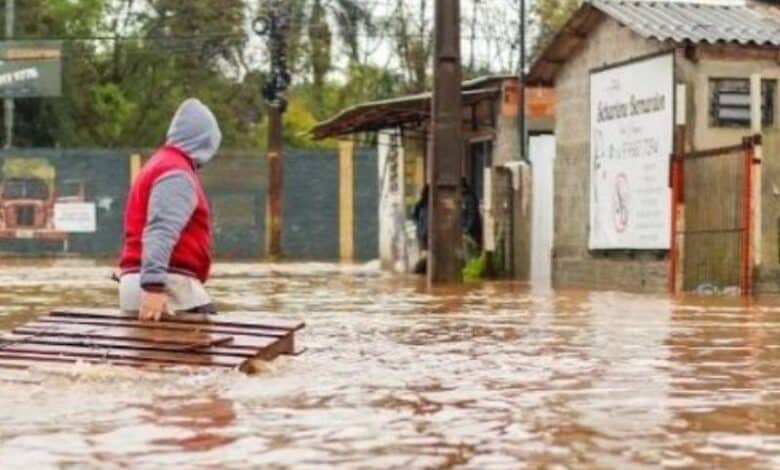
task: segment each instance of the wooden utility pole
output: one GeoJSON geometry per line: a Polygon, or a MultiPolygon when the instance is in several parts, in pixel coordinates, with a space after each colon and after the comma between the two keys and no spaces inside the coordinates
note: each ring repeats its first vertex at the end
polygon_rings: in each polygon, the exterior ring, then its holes
{"type": "Polygon", "coordinates": [[[282,256],[282,205],[283,183],[283,167],[282,163],[283,147],[282,120],[282,107],[277,104],[270,103],[268,107],[268,117],[269,121],[267,162],[268,166],[268,199],[267,208],[269,215],[267,219],[269,226],[267,232],[268,236],[267,251],[270,258],[278,258],[282,256]]]}
{"type": "Polygon", "coordinates": [[[286,42],[288,26],[287,8],[284,0],[276,0],[270,4],[270,9],[266,14],[255,19],[252,27],[258,36],[268,36],[271,59],[271,68],[269,77],[263,87],[262,93],[267,103],[269,124],[268,129],[268,152],[267,157],[268,175],[267,228],[266,235],[268,256],[273,259],[282,257],[283,199],[283,124],[282,117],[286,107],[285,93],[290,83],[290,76],[287,68],[286,55],[286,42]]]}
{"type": "Polygon", "coordinates": [[[429,164],[429,247],[428,280],[430,285],[462,282],[462,272],[464,260],[461,221],[461,192],[460,185],[463,169],[463,154],[461,80],[460,22],[460,0],[435,0],[435,56],[431,130],[432,134],[432,147],[429,164]]]}

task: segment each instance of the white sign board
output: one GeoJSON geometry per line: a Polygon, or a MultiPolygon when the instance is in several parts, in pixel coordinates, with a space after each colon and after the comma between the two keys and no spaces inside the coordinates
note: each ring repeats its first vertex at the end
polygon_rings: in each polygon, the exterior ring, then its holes
{"type": "Polygon", "coordinates": [[[593,250],[612,249],[670,249],[671,193],[669,186],[670,156],[673,150],[674,88],[674,58],[669,54],[592,72],[590,78],[590,161],[591,165],[590,194],[590,227],[589,248],[593,250]]]}
{"type": "Polygon", "coordinates": [[[94,203],[56,203],[54,209],[54,224],[55,230],[70,233],[93,233],[97,231],[96,214],[96,207],[94,203]]]}

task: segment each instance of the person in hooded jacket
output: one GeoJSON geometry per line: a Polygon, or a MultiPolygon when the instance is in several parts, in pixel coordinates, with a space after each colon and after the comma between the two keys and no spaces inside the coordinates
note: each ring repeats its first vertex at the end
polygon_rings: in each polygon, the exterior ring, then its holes
{"type": "Polygon", "coordinates": [[[188,99],[182,103],[175,115],[168,131],[165,145],[154,153],[134,180],[128,198],[124,222],[124,243],[120,263],[121,271],[119,293],[120,309],[127,314],[138,314],[140,321],[159,321],[165,313],[216,313],[204,286],[209,276],[211,266],[212,224],[208,201],[197,170],[213,158],[220,146],[222,135],[216,119],[210,109],[196,99],[188,99]]]}

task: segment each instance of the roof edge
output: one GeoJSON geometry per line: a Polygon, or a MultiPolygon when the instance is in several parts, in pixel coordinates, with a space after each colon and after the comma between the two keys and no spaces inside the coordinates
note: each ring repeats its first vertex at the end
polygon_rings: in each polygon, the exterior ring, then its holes
{"type": "MultiPolygon", "coordinates": [[[[597,8],[588,0],[586,0],[569,18],[548,44],[541,50],[537,57],[533,62],[525,78],[526,84],[533,86],[552,86],[554,81],[554,77],[545,78],[542,69],[544,63],[555,63],[549,57],[564,41],[567,35],[572,35],[581,39],[577,47],[581,46],[581,42],[585,40],[584,34],[588,34],[591,31],[581,32],[576,30],[575,26],[577,22],[582,20],[586,14],[590,13],[599,14],[603,18],[598,22],[599,24],[608,16],[604,12],[597,8]]],[[[557,76],[557,68],[553,74],[557,76]]]]}

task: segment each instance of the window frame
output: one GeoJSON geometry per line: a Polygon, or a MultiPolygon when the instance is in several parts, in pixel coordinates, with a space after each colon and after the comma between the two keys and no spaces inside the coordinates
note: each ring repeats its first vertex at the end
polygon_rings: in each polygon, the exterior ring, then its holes
{"type": "MultiPolygon", "coordinates": [[[[719,76],[708,78],[708,111],[709,127],[719,129],[750,129],[750,78],[742,77],[731,77],[719,76]],[[717,115],[718,110],[722,109],[723,105],[716,101],[718,93],[723,93],[730,90],[720,91],[720,87],[723,82],[742,82],[747,95],[747,105],[733,105],[728,107],[736,109],[747,109],[748,116],[747,120],[732,119],[732,120],[722,118],[717,115]]],[[[777,115],[778,107],[778,80],[774,78],[762,78],[762,128],[774,128],[778,123],[777,115]]],[[[737,90],[731,93],[737,95],[737,90]]],[[[738,93],[744,97],[745,93],[738,93]]]]}

